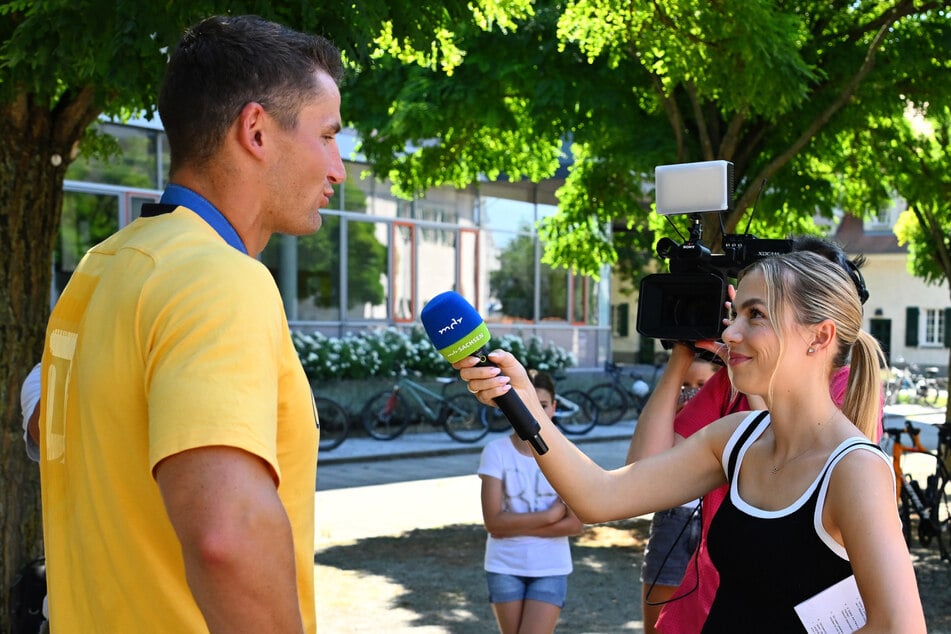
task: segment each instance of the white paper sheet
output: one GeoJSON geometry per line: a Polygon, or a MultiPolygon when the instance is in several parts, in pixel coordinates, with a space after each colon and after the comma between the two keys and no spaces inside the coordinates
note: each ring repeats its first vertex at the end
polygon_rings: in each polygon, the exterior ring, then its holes
{"type": "Polygon", "coordinates": [[[853,575],[852,575],[797,605],[795,611],[809,634],[842,634],[854,632],[866,624],[866,612],[853,575]]]}

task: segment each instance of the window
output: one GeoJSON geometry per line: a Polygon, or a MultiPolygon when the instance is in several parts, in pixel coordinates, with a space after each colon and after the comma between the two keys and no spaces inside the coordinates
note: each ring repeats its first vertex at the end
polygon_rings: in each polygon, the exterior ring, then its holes
{"type": "Polygon", "coordinates": [[[67,171],[66,179],[148,189],[161,189],[168,174],[169,156],[164,133],[157,130],[101,122],[97,128],[100,133],[113,137],[119,151],[105,160],[97,157],[73,162],[67,171]]]}
{"type": "Polygon", "coordinates": [[[58,296],[69,280],[76,266],[88,249],[106,238],[118,229],[119,207],[119,199],[118,195],[73,192],[67,191],[64,195],[62,215],[59,234],[54,253],[53,290],[54,298],[58,296]]]}
{"type": "Polygon", "coordinates": [[[483,317],[490,322],[504,321],[508,323],[533,321],[535,317],[534,300],[536,291],[535,280],[535,241],[531,234],[510,232],[498,230],[484,231],[481,237],[484,242],[482,266],[488,281],[488,289],[481,289],[484,294],[488,290],[488,299],[480,304],[483,317]]]}
{"type": "Polygon", "coordinates": [[[478,297],[480,268],[479,263],[479,235],[477,230],[471,229],[459,229],[459,247],[457,251],[458,265],[458,286],[455,290],[474,306],[478,308],[478,297]]]}
{"type": "Polygon", "coordinates": [[[418,232],[417,255],[417,272],[416,279],[418,286],[420,307],[433,297],[448,290],[457,290],[456,279],[457,248],[458,230],[422,226],[418,232]]]}
{"type": "Polygon", "coordinates": [[[414,302],[415,298],[414,287],[415,243],[415,232],[416,226],[408,223],[394,223],[391,247],[391,265],[393,288],[393,297],[392,318],[398,322],[411,322],[414,318],[414,302]]]}
{"type": "Polygon", "coordinates": [[[893,201],[889,207],[876,210],[874,214],[864,220],[864,230],[871,233],[880,232],[890,232],[894,226],[901,211],[899,207],[899,201],[893,201]]]}
{"type": "Polygon", "coordinates": [[[389,291],[388,253],[389,249],[389,225],[385,223],[357,221],[348,219],[345,224],[347,251],[346,280],[347,296],[346,319],[365,320],[387,320],[387,302],[389,291]]]}
{"type": "Polygon", "coordinates": [[[942,309],[924,309],[924,335],[922,339],[922,345],[929,346],[940,346],[944,345],[945,322],[945,311],[942,309]]]}
{"type": "Polygon", "coordinates": [[[285,309],[289,320],[326,321],[339,319],[340,241],[340,218],[324,214],[321,230],[315,233],[298,237],[282,235],[274,235],[259,257],[275,277],[284,299],[285,309]]]}
{"type": "Polygon", "coordinates": [[[568,305],[568,271],[563,268],[553,268],[546,264],[540,264],[540,287],[539,291],[540,299],[541,319],[551,321],[567,321],[569,316],[568,305]]]}
{"type": "Polygon", "coordinates": [[[346,163],[347,177],[343,187],[335,187],[335,193],[330,202],[330,208],[363,213],[382,218],[408,217],[411,202],[397,197],[391,193],[391,183],[387,181],[381,181],[369,175],[367,171],[367,165],[358,163],[346,163]]]}
{"type": "Polygon", "coordinates": [[[938,346],[947,347],[951,346],[951,308],[933,309],[914,307],[906,307],[905,340],[905,345],[909,347],[934,347],[938,346]]]}
{"type": "MultiPolygon", "coordinates": [[[[260,257],[277,281],[289,321],[310,322],[332,333],[352,323],[356,328],[376,326],[381,322],[413,323],[425,301],[446,290],[456,290],[489,321],[514,325],[550,323],[549,336],[568,338],[562,345],[573,346],[571,325],[606,325],[610,313],[600,306],[609,289],[595,281],[540,262],[545,246],[539,242],[538,221],[557,213],[552,189],[526,183],[482,182],[460,190],[450,186],[431,188],[410,201],[395,196],[389,179],[370,176],[367,163],[346,161],[347,181],[337,188],[323,215],[323,229],[310,236],[274,235],[260,257]]],[[[157,201],[167,182],[170,160],[168,141],[162,130],[144,121],[127,125],[104,120],[96,124],[105,146],[113,151],[107,158],[82,158],[72,163],[67,173],[61,230],[55,250],[53,300],[66,284],[80,258],[92,246],[139,217],[143,204],[157,201]]],[[[915,319],[915,335],[947,342],[951,337],[946,333],[951,317],[934,313],[927,327],[915,319]]]]}

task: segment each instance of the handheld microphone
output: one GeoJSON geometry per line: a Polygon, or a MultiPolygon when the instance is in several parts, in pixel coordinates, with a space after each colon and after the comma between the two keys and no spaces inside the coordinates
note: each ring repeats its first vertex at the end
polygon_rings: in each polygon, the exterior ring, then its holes
{"type": "MultiPolygon", "coordinates": [[[[422,309],[420,317],[427,335],[442,356],[452,363],[469,356],[480,358],[480,366],[494,365],[487,359],[490,334],[479,313],[458,293],[447,291],[436,296],[422,309]]],[[[494,400],[520,438],[529,442],[538,455],[543,455],[549,450],[540,434],[540,426],[513,388],[494,400]]]]}

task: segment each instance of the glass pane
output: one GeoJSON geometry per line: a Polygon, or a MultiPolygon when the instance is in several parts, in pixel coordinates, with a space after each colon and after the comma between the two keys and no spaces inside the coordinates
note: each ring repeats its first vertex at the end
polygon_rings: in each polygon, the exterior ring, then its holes
{"type": "Polygon", "coordinates": [[[542,320],[556,320],[567,321],[568,315],[568,271],[563,268],[554,269],[548,265],[540,264],[540,307],[542,320]]]}
{"type": "Polygon", "coordinates": [[[401,224],[393,226],[393,238],[391,263],[393,278],[393,319],[399,321],[412,321],[414,317],[413,304],[414,226],[401,224]]]}
{"type": "Polygon", "coordinates": [[[571,305],[571,319],[572,323],[581,324],[586,323],[587,314],[588,314],[586,302],[587,298],[587,286],[585,278],[574,273],[571,277],[571,288],[572,292],[571,305]]]}
{"type": "Polygon", "coordinates": [[[488,228],[533,233],[535,225],[535,205],[530,202],[525,202],[483,195],[480,199],[480,209],[482,216],[482,226],[488,228]]]}
{"type": "Polygon", "coordinates": [[[461,230],[459,236],[458,260],[459,264],[458,286],[457,291],[461,295],[475,307],[479,308],[477,293],[478,285],[478,232],[474,230],[461,230]]]}
{"type": "MultiPolygon", "coordinates": [[[[587,287],[588,305],[587,318],[585,322],[588,325],[609,325],[607,320],[602,324],[600,315],[602,304],[602,285],[590,278],[585,278],[587,287]]],[[[609,299],[606,299],[603,305],[607,311],[610,305],[609,299]]]]}
{"type": "Polygon", "coordinates": [[[385,223],[357,221],[347,218],[346,223],[348,240],[347,245],[347,279],[348,305],[346,311],[348,318],[361,320],[368,319],[380,320],[387,319],[388,265],[388,237],[389,225],[385,223]]]}
{"type": "Polygon", "coordinates": [[[547,217],[552,216],[556,214],[558,209],[556,205],[537,204],[536,208],[537,218],[540,220],[547,217]]]}
{"type": "Polygon", "coordinates": [[[431,228],[424,226],[418,229],[419,238],[418,253],[419,267],[425,273],[418,276],[420,299],[423,304],[436,295],[449,290],[456,290],[456,267],[457,257],[456,246],[457,234],[455,230],[431,228]]]}
{"type": "Polygon", "coordinates": [[[279,235],[274,235],[260,256],[261,261],[267,266],[277,281],[284,299],[286,313],[290,320],[323,321],[339,319],[340,237],[340,217],[323,214],[321,229],[315,233],[299,237],[279,235]]]}
{"type": "Polygon", "coordinates": [[[89,248],[105,239],[118,229],[119,198],[115,195],[79,193],[64,191],[63,210],[58,239],[54,253],[53,293],[57,297],[67,283],[79,261],[89,248]]]}
{"type": "Polygon", "coordinates": [[[159,133],[155,130],[105,123],[99,123],[99,130],[116,138],[120,152],[106,160],[95,158],[74,161],[67,170],[66,178],[72,180],[110,184],[151,189],[159,189],[158,176],[159,172],[156,147],[159,133]]]}
{"type": "Polygon", "coordinates": [[[424,195],[413,202],[413,218],[424,221],[450,224],[454,226],[473,227],[475,211],[475,196],[469,192],[456,190],[446,187],[442,187],[428,191],[424,195]]]}
{"type": "MultiPolygon", "coordinates": [[[[345,163],[348,175],[344,185],[343,202],[343,210],[369,214],[375,216],[386,218],[410,217],[411,202],[397,197],[391,193],[391,183],[387,181],[381,181],[369,175],[366,164],[358,163],[345,163]]],[[[333,208],[340,208],[339,192],[336,190],[330,205],[333,208]]]]}
{"type": "Polygon", "coordinates": [[[536,260],[534,239],[529,235],[498,231],[486,231],[482,233],[485,241],[485,261],[482,268],[488,273],[488,300],[482,304],[485,308],[483,316],[487,321],[514,320],[534,320],[534,273],[536,260]]]}
{"type": "Polygon", "coordinates": [[[328,209],[364,212],[366,208],[366,195],[360,186],[359,183],[364,166],[350,163],[344,163],[347,174],[347,177],[342,186],[334,186],[334,194],[331,198],[328,205],[328,209]]]}

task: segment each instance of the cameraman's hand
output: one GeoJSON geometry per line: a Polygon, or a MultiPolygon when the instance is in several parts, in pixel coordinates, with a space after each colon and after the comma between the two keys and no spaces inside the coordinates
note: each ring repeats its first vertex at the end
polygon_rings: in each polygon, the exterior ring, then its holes
{"type": "MultiPolygon", "coordinates": [[[[724,365],[728,363],[729,352],[728,348],[722,341],[708,340],[694,342],[694,346],[698,349],[705,350],[715,355],[720,358],[724,365]]],[[[724,303],[727,315],[732,315],[732,302],[735,298],[736,293],[736,289],[733,284],[729,284],[727,289],[729,300],[724,303]]],[[[729,317],[723,320],[723,326],[729,326],[732,321],[729,317]]]]}
{"type": "Polygon", "coordinates": [[[694,343],[695,349],[704,350],[719,358],[725,366],[728,363],[729,355],[729,349],[723,342],[711,340],[695,341],[694,343]]]}

